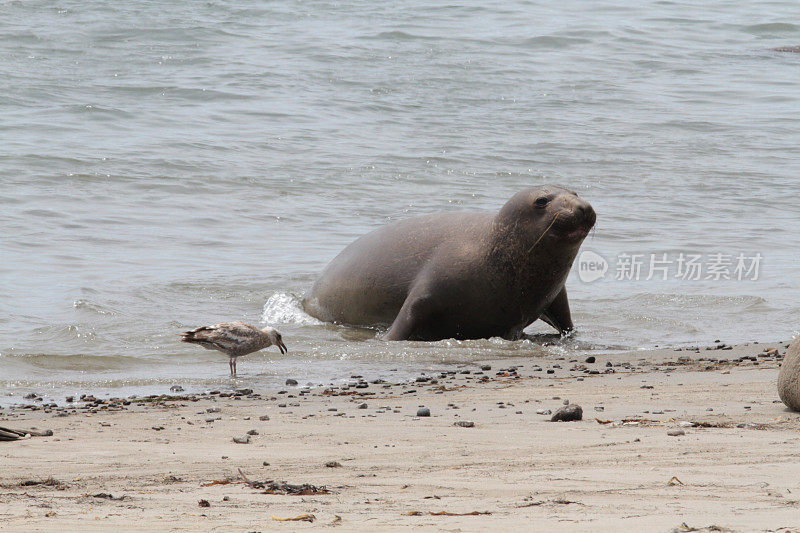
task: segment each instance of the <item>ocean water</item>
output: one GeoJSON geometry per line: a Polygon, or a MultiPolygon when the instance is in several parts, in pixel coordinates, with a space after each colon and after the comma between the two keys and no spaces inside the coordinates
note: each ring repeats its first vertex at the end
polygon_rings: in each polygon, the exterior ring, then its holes
{"type": "Polygon", "coordinates": [[[176,382],[191,390],[238,386],[273,387],[292,376],[302,383],[342,382],[354,374],[399,379],[446,364],[502,356],[580,355],[588,352],[789,338],[800,329],[800,54],[772,51],[774,47],[800,45],[800,6],[795,2],[570,1],[464,2],[453,4],[415,0],[386,3],[343,1],[141,2],[1,0],[0,11],[0,402],[14,402],[31,389],[57,399],[67,393],[138,394],[164,392],[176,382]],[[531,341],[380,342],[374,332],[321,324],[300,311],[298,301],[327,262],[356,237],[393,220],[440,211],[496,210],[519,189],[548,182],[573,187],[596,208],[598,223],[582,247],[608,263],[604,278],[584,282],[577,262],[567,284],[577,331],[570,339],[553,339],[547,326],[533,324],[531,341]],[[273,325],[282,331],[290,352],[282,357],[275,349],[240,359],[238,380],[230,380],[225,356],[176,341],[181,329],[236,319],[273,325]],[[702,269],[700,280],[681,275],[679,261],[695,254],[702,269]],[[736,271],[737,257],[756,269],[736,271]]]}

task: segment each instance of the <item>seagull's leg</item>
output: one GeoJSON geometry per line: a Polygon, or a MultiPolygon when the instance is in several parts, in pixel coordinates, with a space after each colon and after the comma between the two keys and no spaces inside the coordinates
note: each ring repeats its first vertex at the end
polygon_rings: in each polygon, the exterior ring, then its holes
{"type": "Polygon", "coordinates": [[[232,377],[235,373],[234,366],[235,358],[229,358],[229,364],[231,375],[232,377]]]}
{"type": "Polygon", "coordinates": [[[233,375],[236,376],[236,370],[237,358],[233,358],[233,375]]]}

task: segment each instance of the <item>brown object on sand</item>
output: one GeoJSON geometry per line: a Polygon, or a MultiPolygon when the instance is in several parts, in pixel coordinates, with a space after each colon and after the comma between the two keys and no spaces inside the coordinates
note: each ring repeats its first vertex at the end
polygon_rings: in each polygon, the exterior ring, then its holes
{"type": "Polygon", "coordinates": [[[800,337],[797,337],[790,345],[787,350],[780,369],[777,386],[780,399],[786,406],[795,411],[800,412],[800,337]]]}
{"type": "Polygon", "coordinates": [[[0,426],[0,441],[10,441],[17,440],[24,437],[25,435],[38,436],[52,436],[53,434],[52,430],[38,430],[34,428],[23,430],[18,430],[0,426]]]}

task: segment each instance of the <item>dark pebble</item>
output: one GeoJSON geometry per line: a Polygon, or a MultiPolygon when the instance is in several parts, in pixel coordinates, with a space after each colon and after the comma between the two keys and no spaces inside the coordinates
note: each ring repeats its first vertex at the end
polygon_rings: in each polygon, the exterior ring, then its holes
{"type": "Polygon", "coordinates": [[[431,416],[430,409],[426,407],[418,409],[418,410],[416,414],[417,417],[429,417],[431,416]]]}
{"type": "Polygon", "coordinates": [[[471,428],[475,426],[475,423],[471,421],[458,421],[453,424],[456,426],[468,428],[471,428]]]}
{"type": "Polygon", "coordinates": [[[298,385],[298,381],[294,379],[290,378],[286,380],[285,385],[288,386],[294,386],[298,385]]]}
{"type": "Polygon", "coordinates": [[[590,356],[586,358],[585,362],[588,363],[594,363],[596,362],[596,358],[594,356],[590,356]]]}

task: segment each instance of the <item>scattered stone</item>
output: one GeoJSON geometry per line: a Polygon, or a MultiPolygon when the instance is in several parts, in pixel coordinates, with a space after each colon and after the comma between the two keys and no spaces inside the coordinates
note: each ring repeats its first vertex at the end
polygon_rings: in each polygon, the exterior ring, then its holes
{"type": "Polygon", "coordinates": [[[540,409],[536,411],[536,414],[541,415],[548,415],[552,414],[552,411],[549,409],[540,409]]]}
{"type": "Polygon", "coordinates": [[[290,378],[286,380],[285,385],[288,386],[296,386],[298,385],[298,381],[294,379],[290,378]]]}
{"type": "Polygon", "coordinates": [[[247,435],[259,435],[258,431],[254,429],[252,429],[247,432],[247,435]]]}
{"type": "Polygon", "coordinates": [[[453,424],[456,426],[470,428],[475,427],[475,423],[472,421],[461,420],[463,421],[458,421],[453,424]]]}
{"type": "Polygon", "coordinates": [[[681,429],[677,429],[675,430],[671,430],[667,432],[668,437],[669,436],[681,436],[685,435],[685,431],[681,429]]]}
{"type": "Polygon", "coordinates": [[[267,415],[261,415],[260,417],[259,415],[259,420],[262,421],[269,421],[270,419],[271,418],[267,415]]]}
{"type": "Polygon", "coordinates": [[[366,403],[361,403],[358,407],[358,409],[366,409],[368,408],[368,404],[366,403]]]}
{"type": "Polygon", "coordinates": [[[492,367],[489,365],[482,365],[481,368],[482,371],[487,371],[491,370],[492,367]]]}
{"type": "Polygon", "coordinates": [[[184,388],[182,386],[178,385],[174,385],[170,387],[170,391],[173,392],[183,392],[184,390],[184,388]]]}
{"type": "Polygon", "coordinates": [[[590,356],[585,359],[585,363],[594,363],[596,362],[596,358],[594,356],[590,356]]]}
{"type": "Polygon", "coordinates": [[[426,407],[425,407],[418,409],[416,415],[418,417],[429,417],[431,416],[430,409],[426,407]]]}
{"type": "Polygon", "coordinates": [[[553,414],[551,418],[551,422],[562,421],[564,422],[569,421],[577,421],[582,420],[583,412],[581,406],[575,404],[571,404],[562,407],[553,414]]]}
{"type": "Polygon", "coordinates": [[[206,500],[205,499],[201,499],[198,503],[199,507],[210,507],[210,503],[206,500]]]}
{"type": "Polygon", "coordinates": [[[339,462],[335,461],[330,461],[325,463],[325,466],[331,468],[335,468],[342,467],[342,466],[339,462]]]}
{"type": "Polygon", "coordinates": [[[237,437],[233,437],[233,441],[234,443],[243,444],[248,444],[250,441],[250,435],[245,435],[243,436],[237,437]]]}

